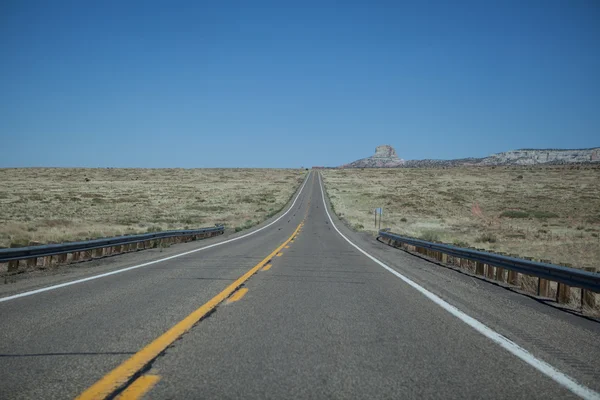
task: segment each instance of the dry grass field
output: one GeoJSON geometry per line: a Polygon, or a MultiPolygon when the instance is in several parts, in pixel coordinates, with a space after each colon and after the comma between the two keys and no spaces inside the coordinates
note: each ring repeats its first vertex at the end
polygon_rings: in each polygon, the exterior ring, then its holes
{"type": "Polygon", "coordinates": [[[551,261],[556,264],[569,264],[575,267],[600,267],[600,168],[587,166],[556,166],[552,167],[468,167],[444,169],[366,169],[324,170],[322,174],[329,195],[337,213],[357,230],[374,231],[374,208],[383,207],[382,227],[401,234],[463,246],[469,246],[551,261]]]}
{"type": "Polygon", "coordinates": [[[0,169],[0,247],[28,245],[31,241],[50,243],[163,230],[205,227],[220,223],[237,230],[253,226],[279,211],[287,202],[306,176],[303,170],[277,169],[81,169],[59,168],[27,168],[23,169],[0,169]]]}

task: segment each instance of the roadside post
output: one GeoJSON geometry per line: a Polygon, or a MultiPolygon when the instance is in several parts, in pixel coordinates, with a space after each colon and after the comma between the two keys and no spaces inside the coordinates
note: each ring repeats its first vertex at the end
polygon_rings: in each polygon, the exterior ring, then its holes
{"type": "Polygon", "coordinates": [[[373,227],[377,228],[377,215],[379,215],[379,231],[381,228],[381,222],[382,212],[382,208],[380,207],[375,209],[375,226],[373,227]]]}

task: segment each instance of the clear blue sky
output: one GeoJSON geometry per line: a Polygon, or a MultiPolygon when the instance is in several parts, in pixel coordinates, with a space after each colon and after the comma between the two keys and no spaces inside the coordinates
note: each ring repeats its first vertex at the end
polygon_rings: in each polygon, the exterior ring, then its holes
{"type": "Polygon", "coordinates": [[[478,157],[516,148],[579,148],[600,146],[600,4],[599,0],[481,1],[348,2],[302,1],[291,7],[287,1],[134,2],[122,1],[51,1],[4,0],[0,4],[0,167],[25,166],[151,167],[293,167],[319,165],[335,166],[371,155],[378,144],[392,144],[403,159],[478,157]]]}

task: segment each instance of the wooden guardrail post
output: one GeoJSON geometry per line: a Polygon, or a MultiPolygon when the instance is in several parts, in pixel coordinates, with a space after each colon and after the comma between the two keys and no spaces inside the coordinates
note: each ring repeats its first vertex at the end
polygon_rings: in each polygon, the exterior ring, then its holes
{"type": "MultiPolygon", "coordinates": [[[[498,281],[503,282],[505,281],[504,276],[504,268],[503,268],[496,266],[495,269],[494,279],[498,281]]],[[[506,253],[500,252],[497,253],[500,255],[506,255],[506,253]]]]}
{"type": "Polygon", "coordinates": [[[504,276],[504,269],[496,266],[495,269],[495,275],[494,279],[498,281],[503,282],[505,281],[504,276]]]}
{"type": "Polygon", "coordinates": [[[27,259],[26,263],[27,267],[35,267],[37,264],[37,259],[38,258],[35,257],[27,259]]]}
{"type": "Polygon", "coordinates": [[[508,283],[512,285],[518,285],[519,283],[519,277],[518,272],[510,270],[508,272],[508,283]]]}
{"type": "Polygon", "coordinates": [[[43,258],[43,266],[46,267],[50,267],[52,263],[52,256],[46,256],[44,257],[43,258]]]}
{"type": "MultiPolygon", "coordinates": [[[[595,294],[594,292],[583,289],[582,288],[581,299],[581,307],[586,306],[592,308],[594,308],[596,304],[595,294]]],[[[595,268],[591,267],[586,267],[583,269],[589,272],[596,272],[595,268]]]]}
{"type": "MultiPolygon", "coordinates": [[[[562,283],[558,283],[557,290],[557,302],[561,304],[566,304],[570,302],[571,296],[570,298],[571,287],[568,285],[562,283]]],[[[563,266],[568,267],[572,267],[571,264],[567,263],[563,263],[563,266]]]]}
{"type": "Polygon", "coordinates": [[[483,276],[485,272],[485,267],[484,263],[477,261],[476,260],[475,267],[475,273],[478,275],[483,276]]]}
{"type": "MultiPolygon", "coordinates": [[[[515,286],[519,284],[519,273],[515,271],[511,270],[508,270],[508,283],[511,285],[515,285],[515,286]]],[[[518,255],[516,254],[510,254],[510,257],[518,258],[518,255]]]]}
{"type": "Polygon", "coordinates": [[[570,286],[560,283],[558,283],[557,292],[557,299],[558,303],[564,304],[569,303],[570,299],[570,286]]]}
{"type": "Polygon", "coordinates": [[[7,271],[8,273],[12,273],[18,271],[19,264],[19,260],[13,260],[8,262],[8,266],[7,271]]]}
{"type": "MultiPolygon", "coordinates": [[[[7,271],[8,273],[12,273],[17,271],[19,267],[19,260],[15,260],[11,261],[8,261],[7,271]]],[[[19,247],[15,244],[11,244],[10,248],[19,247]]]]}
{"type": "Polygon", "coordinates": [[[486,270],[486,277],[489,279],[494,279],[494,266],[488,264],[484,264],[484,266],[486,270]]]}
{"type": "MultiPolygon", "coordinates": [[[[543,297],[548,297],[549,295],[549,291],[550,287],[549,283],[551,283],[546,279],[542,278],[538,278],[538,282],[537,295],[543,297]]],[[[548,260],[540,260],[540,262],[545,263],[549,263],[552,261],[548,260]]]]}

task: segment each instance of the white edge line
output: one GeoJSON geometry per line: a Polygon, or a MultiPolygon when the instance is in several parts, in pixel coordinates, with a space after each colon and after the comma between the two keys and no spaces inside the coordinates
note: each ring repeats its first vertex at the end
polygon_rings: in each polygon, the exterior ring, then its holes
{"type": "Polygon", "coordinates": [[[337,233],[351,245],[370,259],[393,274],[418,291],[436,304],[503,348],[556,382],[582,398],[588,400],[600,400],[600,393],[580,384],[570,377],[546,362],[537,358],[525,349],[504,336],[498,333],[479,321],[461,311],[457,308],[377,259],[366,252],[349,240],[346,236],[342,234],[333,221],[327,209],[327,205],[325,200],[323,187],[321,181],[321,176],[317,173],[321,190],[324,207],[330,221],[337,233]]]}
{"type": "Polygon", "coordinates": [[[277,222],[291,211],[309,179],[311,175],[312,171],[310,171],[292,203],[286,212],[270,223],[260,228],[241,236],[203,247],[164,258],[137,265],[120,269],[113,271],[85,278],[59,284],[50,286],[5,297],[0,298],[0,303],[40,293],[97,279],[117,274],[155,264],[200,251],[232,242],[247,237],[263,230],[269,227],[277,222]]]}

